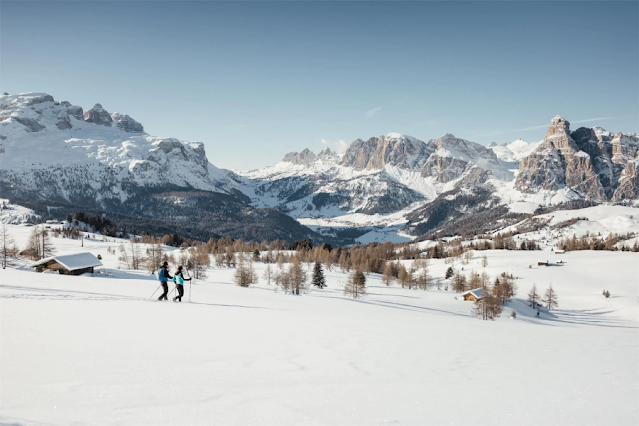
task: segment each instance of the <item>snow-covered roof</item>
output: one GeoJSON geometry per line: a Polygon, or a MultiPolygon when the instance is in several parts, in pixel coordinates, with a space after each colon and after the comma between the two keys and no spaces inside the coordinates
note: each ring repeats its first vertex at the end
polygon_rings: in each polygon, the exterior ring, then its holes
{"type": "Polygon", "coordinates": [[[463,293],[462,292],[462,296],[469,294],[473,295],[474,297],[478,299],[482,297],[483,293],[483,289],[481,288],[475,288],[477,289],[470,290],[463,293]]]}
{"type": "Polygon", "coordinates": [[[35,267],[43,265],[53,260],[59,263],[70,271],[92,267],[102,266],[102,262],[96,258],[93,254],[86,252],[84,253],[80,253],[48,257],[32,264],[31,267],[35,267]]]}

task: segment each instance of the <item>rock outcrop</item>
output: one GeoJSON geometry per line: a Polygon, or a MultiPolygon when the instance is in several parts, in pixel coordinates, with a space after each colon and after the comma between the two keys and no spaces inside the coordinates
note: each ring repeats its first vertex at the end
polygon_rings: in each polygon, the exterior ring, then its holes
{"type": "Polygon", "coordinates": [[[356,170],[366,170],[383,169],[386,165],[390,165],[405,169],[411,169],[422,166],[429,154],[428,148],[424,142],[414,138],[396,133],[389,133],[380,137],[374,137],[365,141],[358,139],[351,143],[344,155],[341,162],[342,165],[352,167],[356,170]]]}
{"type": "Polygon", "coordinates": [[[570,123],[561,117],[557,116],[552,119],[546,136],[537,149],[521,161],[515,187],[523,192],[534,193],[540,190],[548,190],[552,191],[567,187],[586,199],[597,202],[635,198],[633,184],[636,180],[636,169],[631,163],[636,159],[639,146],[639,140],[636,136],[619,133],[612,137],[610,133],[600,128],[580,128],[570,133],[570,123]]]}
{"type": "Polygon", "coordinates": [[[124,115],[116,112],[110,115],[115,126],[126,132],[135,133],[144,133],[144,129],[141,123],[138,122],[132,118],[128,115],[124,115]]]}
{"type": "Polygon", "coordinates": [[[95,123],[93,124],[108,126],[108,127],[112,126],[113,120],[110,114],[97,102],[91,109],[87,110],[84,114],[84,119],[86,122],[95,123]]]}
{"type": "MultiPolygon", "coordinates": [[[[493,151],[482,145],[473,142],[458,138],[451,134],[445,134],[441,138],[429,140],[426,151],[431,153],[424,163],[421,174],[425,177],[431,176],[441,183],[447,183],[469,173],[474,168],[490,172],[505,171],[505,167],[497,157],[493,151]]],[[[485,179],[481,172],[478,171],[464,177],[466,184],[474,184],[473,175],[477,178],[485,179]]]]}

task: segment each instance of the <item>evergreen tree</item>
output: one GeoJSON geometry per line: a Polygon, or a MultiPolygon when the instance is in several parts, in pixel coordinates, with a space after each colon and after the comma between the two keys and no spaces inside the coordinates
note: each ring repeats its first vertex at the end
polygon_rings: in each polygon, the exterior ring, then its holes
{"type": "Polygon", "coordinates": [[[558,307],[558,298],[556,293],[552,287],[551,283],[546,291],[542,300],[542,303],[546,306],[548,310],[552,310],[554,308],[558,307]]]}
{"type": "Polygon", "coordinates": [[[260,260],[260,252],[257,248],[253,253],[252,261],[257,262],[260,260]]]}
{"type": "Polygon", "coordinates": [[[445,279],[450,279],[452,276],[453,278],[454,272],[453,268],[451,265],[446,271],[445,275],[445,279]]]}
{"type": "Polygon", "coordinates": [[[487,265],[488,267],[488,260],[486,255],[485,254],[482,258],[482,267],[484,267],[484,269],[487,265]]]}
{"type": "Polygon", "coordinates": [[[324,274],[322,268],[321,263],[317,262],[315,262],[314,268],[312,276],[312,283],[313,285],[322,289],[326,287],[324,274]]]}

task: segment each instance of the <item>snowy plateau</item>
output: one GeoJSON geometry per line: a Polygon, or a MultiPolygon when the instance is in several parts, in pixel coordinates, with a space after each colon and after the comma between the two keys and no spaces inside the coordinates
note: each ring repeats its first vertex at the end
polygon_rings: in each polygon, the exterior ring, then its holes
{"type": "MultiPolygon", "coordinates": [[[[0,273],[0,423],[8,425],[130,424],[157,425],[334,424],[338,425],[405,424],[444,425],[636,425],[639,421],[638,252],[576,251],[558,255],[551,251],[559,235],[550,231],[536,235],[543,251],[478,250],[463,268],[488,273],[492,279],[504,271],[513,275],[520,290],[496,321],[482,321],[470,314],[474,304],[446,287],[444,259],[430,259],[429,273],[442,285],[426,291],[384,285],[379,274],[367,274],[367,294],[358,300],[346,297],[342,289],[349,276],[336,266],[325,272],[328,287],[293,297],[263,279],[246,289],[233,283],[234,268],[209,267],[206,277],[187,285],[184,303],[150,301],[158,280],[146,272],[124,269],[113,249],[128,241],[82,232],[84,239],[52,238],[57,254],[88,253],[101,256],[103,265],[94,272],[76,276],[34,272],[28,262],[17,259],[0,273]],[[542,290],[552,284],[559,297],[559,309],[536,313],[525,300],[533,283],[542,290]],[[563,266],[536,266],[539,259],[556,262],[560,256],[563,266]],[[605,287],[612,295],[606,299],[601,293],[605,287]],[[484,253],[489,265],[482,266],[484,253]]],[[[576,211],[583,220],[573,224],[576,233],[638,228],[631,207],[601,206],[576,211]]],[[[34,226],[9,223],[6,227],[20,248],[25,246],[34,226]]],[[[1,214],[7,224],[30,212],[14,206],[1,214]]],[[[573,217],[569,211],[554,215],[551,224],[573,217]]],[[[267,265],[254,261],[255,271],[262,277],[267,265]]],[[[165,253],[179,253],[178,248],[163,246],[165,253]]],[[[313,264],[302,264],[309,275],[313,264]]],[[[400,260],[408,268],[413,260],[400,260]]]]}
{"type": "Polygon", "coordinates": [[[584,205],[638,204],[639,135],[610,132],[601,127],[570,129],[570,123],[558,115],[551,120],[546,137],[540,142],[515,141],[507,144],[485,146],[447,134],[427,142],[397,133],[353,141],[342,154],[326,149],[316,154],[307,149],[287,154],[280,163],[254,171],[232,171],[218,168],[208,160],[202,143],[147,135],[142,124],[125,114],[109,112],[98,103],[87,111],[68,102],[58,102],[44,92],[0,96],[0,196],[60,218],[73,211],[104,212],[169,224],[188,237],[205,239],[222,236],[259,240],[311,238],[317,242],[345,244],[409,240],[438,231],[450,234],[467,232],[465,221],[473,214],[477,233],[497,230],[504,218],[553,210],[578,201],[584,205]],[[187,219],[196,213],[201,217],[194,227],[187,219]]]}

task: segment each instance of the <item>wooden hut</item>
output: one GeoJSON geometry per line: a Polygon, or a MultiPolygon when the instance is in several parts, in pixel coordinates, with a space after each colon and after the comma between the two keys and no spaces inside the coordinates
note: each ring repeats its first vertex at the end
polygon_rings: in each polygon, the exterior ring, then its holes
{"type": "Polygon", "coordinates": [[[78,275],[89,272],[93,273],[95,267],[102,266],[102,262],[96,258],[93,254],[87,252],[83,253],[79,253],[66,255],[54,256],[46,258],[32,264],[31,267],[36,268],[36,272],[43,272],[47,270],[57,271],[61,274],[68,275],[78,275]]]}
{"type": "Polygon", "coordinates": [[[465,301],[471,301],[476,302],[476,301],[481,299],[483,295],[483,289],[479,288],[471,290],[470,290],[466,292],[461,295],[465,301]]]}

